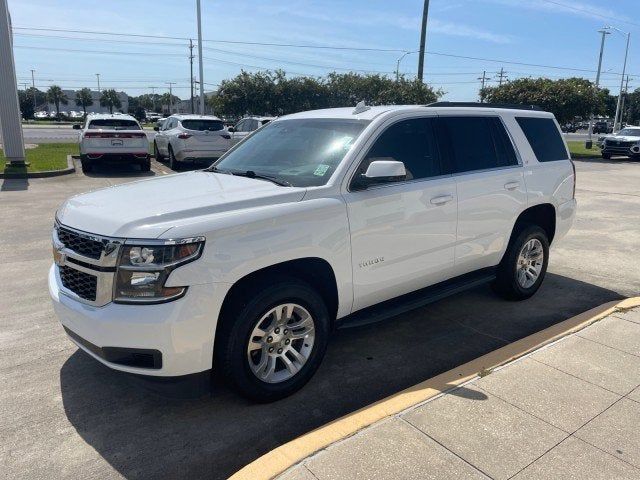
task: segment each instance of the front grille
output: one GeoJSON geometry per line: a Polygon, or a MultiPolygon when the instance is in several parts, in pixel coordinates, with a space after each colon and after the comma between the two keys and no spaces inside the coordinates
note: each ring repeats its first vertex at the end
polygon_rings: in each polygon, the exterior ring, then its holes
{"type": "Polygon", "coordinates": [[[60,275],[63,286],[77,295],[81,298],[87,300],[92,301],[96,301],[97,283],[97,277],[93,275],[82,272],[68,266],[60,266],[60,275]]]}
{"type": "Polygon", "coordinates": [[[633,146],[636,142],[632,141],[622,141],[606,140],[604,144],[608,147],[617,148],[629,148],[633,146]]]}
{"type": "Polygon", "coordinates": [[[61,227],[58,230],[58,238],[65,247],[79,254],[96,260],[100,259],[104,247],[102,242],[93,239],[86,235],[61,227]]]}

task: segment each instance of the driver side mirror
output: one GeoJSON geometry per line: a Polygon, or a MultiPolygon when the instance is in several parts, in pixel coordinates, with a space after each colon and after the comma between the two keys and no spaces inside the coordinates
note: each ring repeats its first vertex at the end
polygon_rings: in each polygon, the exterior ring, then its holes
{"type": "Polygon", "coordinates": [[[160,127],[158,126],[154,126],[153,129],[154,131],[158,132],[160,129],[160,127]]]}
{"type": "Polygon", "coordinates": [[[406,170],[403,162],[392,160],[374,159],[369,165],[366,172],[356,178],[353,185],[356,190],[363,190],[369,187],[370,185],[400,181],[406,179],[406,170]]]}
{"type": "Polygon", "coordinates": [[[231,126],[227,128],[228,132],[232,133],[236,131],[235,127],[231,126]]]}
{"type": "Polygon", "coordinates": [[[72,127],[74,130],[79,130],[81,129],[81,125],[79,124],[73,124],[72,127]]]}

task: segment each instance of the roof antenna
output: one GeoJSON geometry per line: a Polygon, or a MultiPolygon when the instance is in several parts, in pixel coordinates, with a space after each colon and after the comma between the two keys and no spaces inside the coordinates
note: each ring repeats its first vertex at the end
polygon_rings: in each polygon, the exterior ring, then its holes
{"type": "Polygon", "coordinates": [[[364,100],[358,102],[352,112],[353,116],[361,113],[370,109],[371,107],[366,105],[364,100]]]}

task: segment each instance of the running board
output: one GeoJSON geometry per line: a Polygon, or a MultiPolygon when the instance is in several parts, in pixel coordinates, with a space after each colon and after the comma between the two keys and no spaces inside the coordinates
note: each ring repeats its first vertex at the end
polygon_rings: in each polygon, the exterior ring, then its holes
{"type": "Polygon", "coordinates": [[[452,295],[484,284],[493,281],[496,277],[495,268],[488,268],[460,276],[374,305],[363,309],[337,320],[336,324],[338,329],[357,327],[379,322],[421,307],[452,295]]]}

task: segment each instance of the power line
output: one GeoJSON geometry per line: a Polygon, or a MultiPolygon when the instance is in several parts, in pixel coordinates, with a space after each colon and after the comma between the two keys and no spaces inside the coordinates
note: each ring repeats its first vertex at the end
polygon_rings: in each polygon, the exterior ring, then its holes
{"type": "Polygon", "coordinates": [[[593,16],[609,20],[613,20],[617,22],[623,23],[640,27],[640,23],[636,23],[631,21],[625,20],[615,17],[605,15],[586,9],[578,7],[574,5],[570,5],[566,4],[553,0],[541,0],[544,2],[555,5],[560,6],[572,10],[583,13],[593,16]]]}

